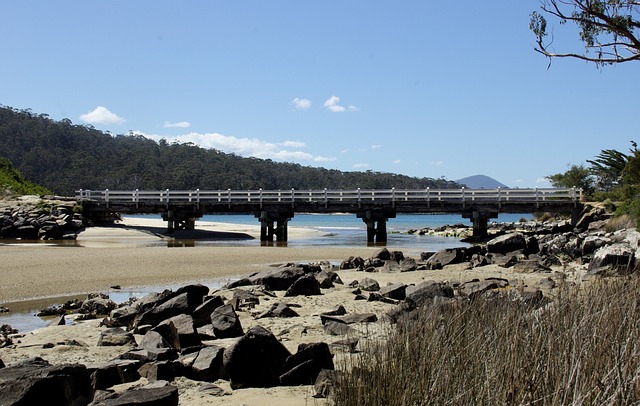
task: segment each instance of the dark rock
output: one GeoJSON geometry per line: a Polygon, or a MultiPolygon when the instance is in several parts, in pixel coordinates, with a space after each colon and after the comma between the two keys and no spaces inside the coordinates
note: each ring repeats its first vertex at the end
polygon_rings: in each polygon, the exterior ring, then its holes
{"type": "Polygon", "coordinates": [[[147,385],[143,387],[129,389],[111,398],[106,399],[90,404],[93,406],[131,406],[135,405],[146,406],[177,406],[179,398],[177,387],[170,385],[155,387],[151,385],[147,385]]]}
{"type": "Polygon", "coordinates": [[[451,248],[439,251],[433,255],[426,261],[426,265],[431,269],[440,269],[445,266],[464,262],[465,258],[465,248],[451,248]]]}
{"type": "Polygon", "coordinates": [[[80,313],[89,314],[89,313],[99,315],[108,315],[111,311],[117,307],[117,304],[113,301],[107,298],[96,297],[84,301],[81,306],[79,310],[80,313]]]}
{"type": "Polygon", "coordinates": [[[162,322],[157,326],[159,327],[164,324],[173,324],[177,335],[179,346],[177,349],[181,349],[200,345],[202,344],[196,330],[193,318],[190,316],[182,313],[181,315],[175,316],[162,322]]]}
{"type": "Polygon", "coordinates": [[[185,292],[166,301],[154,307],[137,317],[135,322],[135,326],[148,324],[154,326],[171,317],[181,314],[190,314],[189,298],[188,293],[185,292]]]}
{"type": "Polygon", "coordinates": [[[405,258],[400,261],[399,266],[400,264],[400,272],[411,272],[416,270],[417,268],[417,264],[414,258],[405,258]]]}
{"type": "Polygon", "coordinates": [[[134,345],[136,344],[134,336],[130,333],[119,327],[107,329],[101,332],[97,345],[100,346],[121,346],[133,344],[134,345]]]}
{"type": "Polygon", "coordinates": [[[232,298],[230,302],[235,310],[239,310],[243,307],[247,307],[252,308],[260,303],[259,297],[255,294],[246,290],[238,288],[234,290],[232,298]]]}
{"type": "Polygon", "coordinates": [[[523,273],[532,273],[551,272],[551,268],[543,264],[539,261],[535,259],[530,260],[522,260],[517,262],[513,267],[514,272],[523,273]]]}
{"type": "Polygon", "coordinates": [[[330,310],[321,313],[321,315],[334,316],[338,316],[346,314],[347,312],[343,305],[337,305],[336,307],[330,310]]]}
{"type": "Polygon", "coordinates": [[[318,281],[313,274],[308,274],[297,279],[286,291],[284,296],[289,297],[301,295],[307,296],[318,295],[322,295],[320,285],[318,281]]]}
{"type": "Polygon", "coordinates": [[[486,279],[488,280],[480,281],[476,280],[463,283],[459,288],[460,295],[467,297],[472,300],[482,295],[489,290],[503,288],[509,285],[509,282],[503,279],[486,279]]]}
{"type": "Polygon", "coordinates": [[[130,326],[133,322],[136,317],[139,313],[137,307],[130,305],[126,305],[113,309],[110,314],[110,317],[115,325],[126,327],[130,326]]]}
{"type": "Polygon", "coordinates": [[[203,303],[205,296],[207,296],[209,292],[209,288],[207,286],[199,284],[192,284],[183,286],[176,290],[175,296],[179,296],[185,293],[187,294],[188,309],[190,310],[186,313],[191,314],[199,306],[203,303]]]}
{"type": "Polygon", "coordinates": [[[201,349],[191,367],[193,372],[193,379],[212,382],[221,378],[223,379],[227,377],[223,367],[223,360],[224,348],[216,346],[208,346],[201,349]]]}
{"type": "Polygon", "coordinates": [[[137,360],[115,360],[107,363],[96,368],[91,373],[92,388],[95,390],[105,390],[112,386],[124,383],[133,382],[139,379],[140,375],[137,371],[141,364],[141,362],[137,360]]]}
{"type": "Polygon", "coordinates": [[[333,280],[334,279],[333,275],[338,275],[333,272],[328,272],[324,270],[314,276],[317,280],[319,284],[322,289],[327,289],[332,288],[334,287],[333,280]]]}
{"type": "Polygon", "coordinates": [[[452,298],[454,295],[453,289],[448,285],[440,282],[426,281],[414,286],[407,286],[405,291],[406,297],[409,299],[418,307],[422,306],[436,297],[445,297],[452,298]]]}
{"type": "Polygon", "coordinates": [[[487,252],[491,253],[495,253],[506,254],[515,251],[525,249],[527,245],[525,238],[522,233],[509,233],[495,238],[487,242],[487,252]]]}
{"type": "Polygon", "coordinates": [[[360,257],[356,257],[352,256],[345,260],[341,263],[339,268],[342,270],[347,270],[352,269],[356,270],[361,271],[364,269],[364,260],[360,257]]]}
{"type": "Polygon", "coordinates": [[[336,321],[328,320],[324,322],[323,330],[326,334],[333,335],[343,335],[352,336],[356,334],[356,330],[341,321],[336,321]]]}
{"type": "Polygon", "coordinates": [[[75,364],[51,365],[41,359],[33,359],[0,369],[0,402],[4,405],[79,405],[88,404],[92,398],[92,391],[89,373],[85,365],[75,364]]]}
{"type": "Polygon", "coordinates": [[[391,260],[391,255],[388,249],[386,248],[382,248],[372,254],[372,258],[377,259],[384,261],[391,260]]]}
{"type": "Polygon", "coordinates": [[[397,300],[404,300],[406,295],[405,293],[407,285],[400,283],[396,283],[394,284],[388,285],[381,288],[379,292],[383,297],[385,297],[397,300]]]}
{"type": "Polygon", "coordinates": [[[358,282],[359,287],[363,290],[366,291],[379,291],[380,289],[379,283],[375,280],[370,278],[364,278],[358,282]]]}
{"type": "Polygon", "coordinates": [[[332,321],[347,324],[362,323],[377,322],[377,317],[375,313],[362,313],[360,314],[349,314],[341,316],[333,316],[321,315],[321,321],[323,325],[330,321],[332,321]]]}
{"type": "Polygon", "coordinates": [[[399,251],[391,251],[390,254],[390,260],[391,260],[398,263],[402,262],[405,258],[403,252],[399,251]]]}
{"type": "Polygon", "coordinates": [[[291,354],[276,338],[272,333],[260,326],[254,326],[236,342],[225,350],[223,358],[223,363],[231,382],[231,387],[235,389],[247,387],[270,387],[279,385],[279,378],[282,374],[285,362],[291,354]]]}
{"type": "Polygon", "coordinates": [[[304,271],[301,267],[293,266],[286,267],[263,271],[251,276],[249,279],[252,285],[266,285],[270,290],[277,291],[287,290],[296,280],[305,275],[304,271]]]}
{"type": "Polygon", "coordinates": [[[150,331],[145,334],[145,338],[150,332],[156,332],[161,336],[163,340],[160,345],[168,344],[168,347],[173,349],[180,350],[181,348],[179,336],[175,325],[167,319],[151,329],[150,331]]]}
{"type": "Polygon", "coordinates": [[[155,331],[148,331],[144,336],[139,344],[139,348],[144,349],[149,351],[153,351],[159,349],[170,348],[174,348],[161,334],[155,331]]]}
{"type": "Polygon", "coordinates": [[[284,372],[280,377],[280,382],[284,385],[304,385],[314,383],[318,375],[322,369],[334,369],[332,357],[329,347],[326,343],[311,343],[309,344],[300,344],[296,353],[288,357],[283,367],[284,372]]]}
{"type": "Polygon", "coordinates": [[[275,303],[266,311],[256,317],[258,319],[268,317],[275,317],[284,318],[295,317],[299,317],[299,314],[289,306],[283,303],[275,303]]]}
{"type": "Polygon", "coordinates": [[[211,322],[214,334],[218,338],[229,338],[238,337],[244,335],[240,320],[236,313],[231,305],[224,305],[215,309],[211,315],[211,322]]]}
{"type": "Polygon", "coordinates": [[[156,361],[154,362],[150,362],[143,365],[137,370],[140,376],[145,378],[150,381],[157,381],[159,380],[172,381],[176,378],[176,373],[173,361],[156,361]]]}

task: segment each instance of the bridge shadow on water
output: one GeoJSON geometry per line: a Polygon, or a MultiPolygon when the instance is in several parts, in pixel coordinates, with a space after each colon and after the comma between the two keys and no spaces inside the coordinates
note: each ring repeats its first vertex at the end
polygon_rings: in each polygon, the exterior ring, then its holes
{"type": "Polygon", "coordinates": [[[167,246],[172,247],[186,247],[195,246],[198,241],[205,242],[205,241],[250,240],[255,240],[255,237],[245,233],[239,232],[220,231],[196,229],[192,230],[186,230],[182,229],[169,231],[167,227],[139,226],[133,225],[115,224],[114,227],[138,231],[153,235],[167,240],[167,246]]]}

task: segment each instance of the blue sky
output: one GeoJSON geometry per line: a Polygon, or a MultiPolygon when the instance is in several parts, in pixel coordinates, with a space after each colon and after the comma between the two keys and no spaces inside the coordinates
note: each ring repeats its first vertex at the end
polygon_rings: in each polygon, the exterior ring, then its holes
{"type": "MultiPolygon", "coordinates": [[[[150,138],[193,143],[237,154],[350,171],[369,170],[454,180],[476,174],[488,175],[512,187],[549,187],[543,178],[592,158],[604,149],[628,150],[631,140],[638,140],[639,63],[598,68],[577,60],[548,60],[534,51],[534,35],[528,30],[529,14],[540,7],[537,0],[460,1],[269,1],[22,1],[4,2],[0,16],[0,104],[90,125],[113,134],[140,133],[150,138]]],[[[554,23],[555,46],[583,49],[573,28],[554,23]]]]}

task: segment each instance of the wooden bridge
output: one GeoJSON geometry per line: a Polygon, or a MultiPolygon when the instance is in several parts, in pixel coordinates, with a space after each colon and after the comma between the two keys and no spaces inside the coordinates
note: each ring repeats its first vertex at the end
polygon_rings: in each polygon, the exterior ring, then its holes
{"type": "Polygon", "coordinates": [[[366,223],[368,242],[382,243],[387,241],[386,221],[400,213],[457,213],[473,222],[474,237],[486,235],[488,220],[497,217],[498,213],[527,213],[547,211],[568,214],[575,220],[581,209],[582,190],[573,188],[497,189],[427,189],[401,190],[397,189],[377,190],[354,189],[350,190],[244,190],[162,190],[158,191],[138,190],[77,190],[76,198],[83,206],[85,215],[94,218],[116,213],[128,214],[161,213],[164,220],[168,222],[169,231],[176,229],[194,229],[196,220],[206,214],[253,214],[261,223],[261,242],[287,241],[287,225],[296,213],[354,213],[366,223]]]}

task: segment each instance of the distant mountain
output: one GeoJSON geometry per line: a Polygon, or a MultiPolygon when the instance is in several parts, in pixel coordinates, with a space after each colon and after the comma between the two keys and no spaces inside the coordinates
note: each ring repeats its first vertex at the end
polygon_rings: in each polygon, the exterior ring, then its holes
{"type": "Polygon", "coordinates": [[[495,189],[499,187],[502,188],[507,188],[509,187],[496,180],[490,177],[483,175],[475,175],[456,180],[456,182],[464,185],[468,188],[473,189],[495,189]]]}

